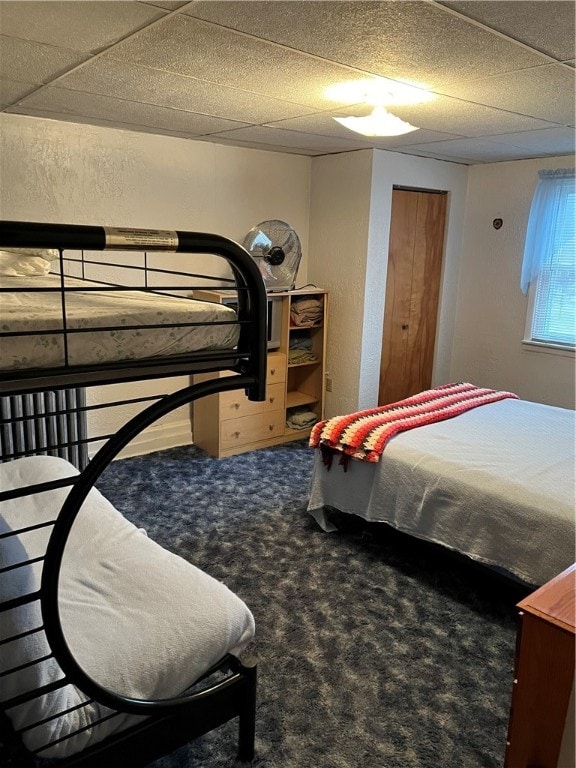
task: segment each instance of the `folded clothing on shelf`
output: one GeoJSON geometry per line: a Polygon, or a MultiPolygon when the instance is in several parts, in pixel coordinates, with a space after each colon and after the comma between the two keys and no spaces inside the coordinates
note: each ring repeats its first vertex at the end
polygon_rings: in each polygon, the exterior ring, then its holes
{"type": "Polygon", "coordinates": [[[290,311],[290,319],[293,326],[307,326],[320,325],[323,318],[323,297],[305,297],[292,299],[290,311]]]}
{"type": "Polygon", "coordinates": [[[306,329],[297,329],[291,331],[290,335],[289,346],[290,349],[306,349],[311,350],[313,345],[310,331],[306,329]]]}
{"type": "Polygon", "coordinates": [[[314,362],[318,362],[318,355],[314,352],[303,349],[290,349],[288,353],[288,365],[295,365],[314,362]]]}
{"type": "Polygon", "coordinates": [[[289,410],[286,422],[287,426],[292,429],[301,429],[303,430],[309,428],[318,421],[318,415],[314,412],[305,407],[297,407],[289,410]]]}

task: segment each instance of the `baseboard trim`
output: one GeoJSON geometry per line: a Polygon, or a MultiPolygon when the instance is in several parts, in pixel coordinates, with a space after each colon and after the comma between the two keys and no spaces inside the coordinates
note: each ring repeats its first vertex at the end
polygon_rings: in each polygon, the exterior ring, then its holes
{"type": "MultiPolygon", "coordinates": [[[[145,432],[140,434],[121,451],[116,458],[129,458],[184,445],[190,445],[192,441],[192,431],[190,421],[186,420],[181,421],[155,425],[148,428],[145,432]]],[[[96,441],[89,445],[89,458],[92,458],[105,443],[105,441],[96,441]]]]}

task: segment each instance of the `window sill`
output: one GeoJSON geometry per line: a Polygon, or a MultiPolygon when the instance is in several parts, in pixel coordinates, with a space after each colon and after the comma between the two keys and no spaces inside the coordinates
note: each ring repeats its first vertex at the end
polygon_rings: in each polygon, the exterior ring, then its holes
{"type": "Polygon", "coordinates": [[[523,340],[522,345],[523,351],[549,354],[562,356],[563,357],[574,358],[576,354],[575,349],[561,345],[556,345],[552,343],[534,341],[532,340],[523,340]]]}

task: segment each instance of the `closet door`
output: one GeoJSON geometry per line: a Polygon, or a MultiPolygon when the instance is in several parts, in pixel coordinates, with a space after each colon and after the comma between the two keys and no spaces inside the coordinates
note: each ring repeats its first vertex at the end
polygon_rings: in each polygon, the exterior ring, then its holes
{"type": "Polygon", "coordinates": [[[442,264],[447,194],[395,188],[393,192],[382,350],[380,368],[379,404],[385,404],[407,397],[431,386],[442,264]]]}

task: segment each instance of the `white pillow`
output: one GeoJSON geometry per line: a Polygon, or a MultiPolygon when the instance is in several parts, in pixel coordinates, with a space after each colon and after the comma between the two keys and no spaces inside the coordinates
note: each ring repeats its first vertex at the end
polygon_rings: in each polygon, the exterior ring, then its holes
{"type": "Polygon", "coordinates": [[[45,275],[50,272],[51,262],[59,258],[59,251],[55,249],[39,249],[11,248],[0,250],[0,274],[8,276],[30,276],[45,275]]]}
{"type": "MultiPolygon", "coordinates": [[[[239,655],[254,636],[254,619],[244,602],[219,581],[154,542],[119,513],[95,488],[91,490],[72,528],[62,563],[60,585],[60,609],[63,628],[74,656],[91,677],[108,689],[138,698],[167,698],[181,693],[227,653],[239,655]]],[[[41,757],[62,757],[72,754],[140,720],[138,716],[120,715],[96,726],[95,721],[110,711],[94,703],[23,733],[24,743],[31,750],[89,725],[85,731],[42,752],[41,757]]],[[[67,461],[53,457],[31,457],[0,464],[0,487],[5,490],[78,473],[67,461]]],[[[69,490],[65,488],[1,503],[0,510],[8,526],[14,528],[54,518],[69,490]]],[[[11,710],[8,714],[18,729],[77,704],[86,699],[77,688],[71,685],[11,710]]],[[[1,696],[6,699],[61,676],[55,660],[30,667],[25,676],[16,674],[3,678],[1,696]]],[[[41,528],[11,540],[0,540],[0,562],[20,562],[23,548],[32,557],[44,551],[46,534],[41,528]]],[[[35,658],[44,651],[44,632],[0,647],[1,669],[25,658],[35,658]]],[[[11,631],[28,628],[38,621],[36,604],[10,617],[11,631]]],[[[4,581],[0,601],[7,600],[4,581]]]]}

